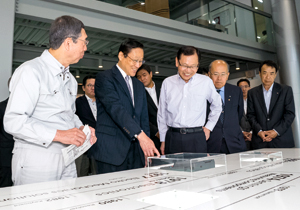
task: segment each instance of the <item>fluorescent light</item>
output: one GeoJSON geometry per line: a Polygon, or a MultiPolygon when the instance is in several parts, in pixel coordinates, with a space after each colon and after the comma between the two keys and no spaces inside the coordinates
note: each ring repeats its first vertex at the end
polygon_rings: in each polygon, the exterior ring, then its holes
{"type": "Polygon", "coordinates": [[[256,37],[259,39],[262,37],[258,36],[256,37]]]}
{"type": "Polygon", "coordinates": [[[76,78],[80,78],[80,74],[79,70],[76,70],[76,78]]]}
{"type": "Polygon", "coordinates": [[[100,58],[98,62],[98,66],[99,68],[103,68],[102,59],[100,58]]]}
{"type": "Polygon", "coordinates": [[[255,9],[258,9],[258,7],[255,7],[255,9]]]}
{"type": "Polygon", "coordinates": [[[145,5],[145,2],[140,2],[141,5],[145,5]]]}

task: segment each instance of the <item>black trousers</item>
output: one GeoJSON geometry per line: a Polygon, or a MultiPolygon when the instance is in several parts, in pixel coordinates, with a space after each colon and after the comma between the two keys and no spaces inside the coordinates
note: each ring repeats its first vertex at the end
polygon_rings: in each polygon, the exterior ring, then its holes
{"type": "Polygon", "coordinates": [[[167,132],[165,140],[165,154],[169,154],[185,152],[196,153],[207,153],[207,147],[206,138],[204,133],[203,130],[200,132],[189,133],[185,134],[181,134],[180,132],[176,132],[172,131],[169,129],[167,132]]]}
{"type": "Polygon", "coordinates": [[[229,154],[230,154],[229,150],[226,143],[225,139],[223,137],[222,141],[221,150],[220,148],[220,153],[229,154]]]}
{"type": "Polygon", "coordinates": [[[145,166],[145,162],[142,162],[142,158],[140,156],[139,147],[139,143],[137,139],[136,141],[132,141],[131,144],[129,151],[124,161],[121,165],[114,165],[96,160],[96,168],[97,174],[100,174],[114,172],[126,170],[141,168],[145,166]]]}
{"type": "Polygon", "coordinates": [[[13,185],[12,178],[12,176],[11,167],[6,167],[0,166],[0,187],[9,187],[13,185]]]}

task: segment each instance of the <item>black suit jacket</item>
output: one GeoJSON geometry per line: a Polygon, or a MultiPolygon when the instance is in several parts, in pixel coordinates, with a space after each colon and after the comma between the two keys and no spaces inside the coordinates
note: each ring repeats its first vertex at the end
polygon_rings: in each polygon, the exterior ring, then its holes
{"type": "MultiPolygon", "coordinates": [[[[150,136],[159,152],[160,150],[160,139],[155,136],[158,131],[157,118],[157,113],[158,109],[155,104],[153,100],[147,90],[144,91],[146,91],[147,103],[149,120],[150,132],[150,136]]],[[[159,102],[160,88],[159,89],[157,85],[155,86],[156,90],[157,101],[159,102]]]]}
{"type": "Polygon", "coordinates": [[[224,97],[225,101],[224,116],[224,123],[222,124],[219,117],[219,119],[217,123],[210,135],[210,137],[207,143],[207,149],[209,153],[219,153],[221,148],[223,138],[225,139],[228,149],[230,153],[234,153],[246,151],[246,146],[240,126],[240,121],[242,117],[244,111],[243,98],[242,90],[238,87],[230,84],[225,84],[225,93],[224,97]]]}
{"type": "Polygon", "coordinates": [[[262,85],[256,87],[248,91],[247,108],[247,116],[252,127],[253,131],[252,145],[254,149],[269,147],[274,148],[289,148],[294,147],[294,142],[292,130],[291,125],[295,117],[295,108],[293,95],[292,88],[289,86],[274,83],[272,93],[270,105],[268,114],[267,111],[264,98],[262,85]],[[280,136],[278,136],[270,142],[263,142],[261,138],[257,135],[260,130],[265,131],[274,129],[278,132],[280,136]]]}
{"type": "Polygon", "coordinates": [[[87,124],[90,126],[94,128],[96,127],[96,121],[93,114],[87,99],[85,95],[82,96],[77,98],[75,103],[76,107],[76,114],[85,126],[87,124]]]}
{"type": "MultiPolygon", "coordinates": [[[[246,132],[250,132],[252,129],[252,128],[248,119],[244,111],[243,114],[243,115],[240,121],[240,124],[242,131],[246,132]]],[[[251,141],[245,141],[246,143],[247,149],[250,150],[252,149],[251,141]]]]}
{"type": "Polygon", "coordinates": [[[7,104],[8,100],[9,99],[3,100],[5,101],[0,102],[0,167],[11,167],[12,155],[12,149],[13,151],[14,143],[13,136],[7,133],[6,132],[4,129],[3,119],[7,104]]]}
{"type": "MultiPolygon", "coordinates": [[[[126,83],[118,68],[115,65],[112,69],[100,72],[97,75],[95,85],[95,89],[97,108],[97,119],[101,119],[96,121],[96,130],[97,142],[92,147],[90,151],[91,156],[99,161],[114,165],[121,165],[124,161],[130,149],[131,141],[137,141],[134,137],[135,134],[139,134],[142,130],[149,136],[150,134],[148,112],[147,111],[147,100],[144,85],[136,77],[131,77],[132,79],[134,96],[134,106],[126,83]]],[[[141,148],[139,146],[139,151],[142,163],[145,163],[144,154],[141,148]]]]}

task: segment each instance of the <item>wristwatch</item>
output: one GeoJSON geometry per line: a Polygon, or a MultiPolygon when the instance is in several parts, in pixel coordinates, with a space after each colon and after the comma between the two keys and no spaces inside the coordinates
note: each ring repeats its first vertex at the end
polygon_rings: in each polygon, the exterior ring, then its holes
{"type": "Polygon", "coordinates": [[[137,134],[136,134],[133,136],[137,139],[139,134],[140,134],[144,131],[142,130],[137,134]]]}

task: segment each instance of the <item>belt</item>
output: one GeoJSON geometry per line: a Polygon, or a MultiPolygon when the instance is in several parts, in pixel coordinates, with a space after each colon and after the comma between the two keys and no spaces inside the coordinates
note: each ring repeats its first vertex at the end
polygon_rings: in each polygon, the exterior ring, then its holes
{"type": "Polygon", "coordinates": [[[185,134],[197,132],[202,132],[203,130],[202,126],[198,127],[190,128],[177,128],[169,127],[169,129],[173,132],[178,132],[182,134],[185,134]]]}

